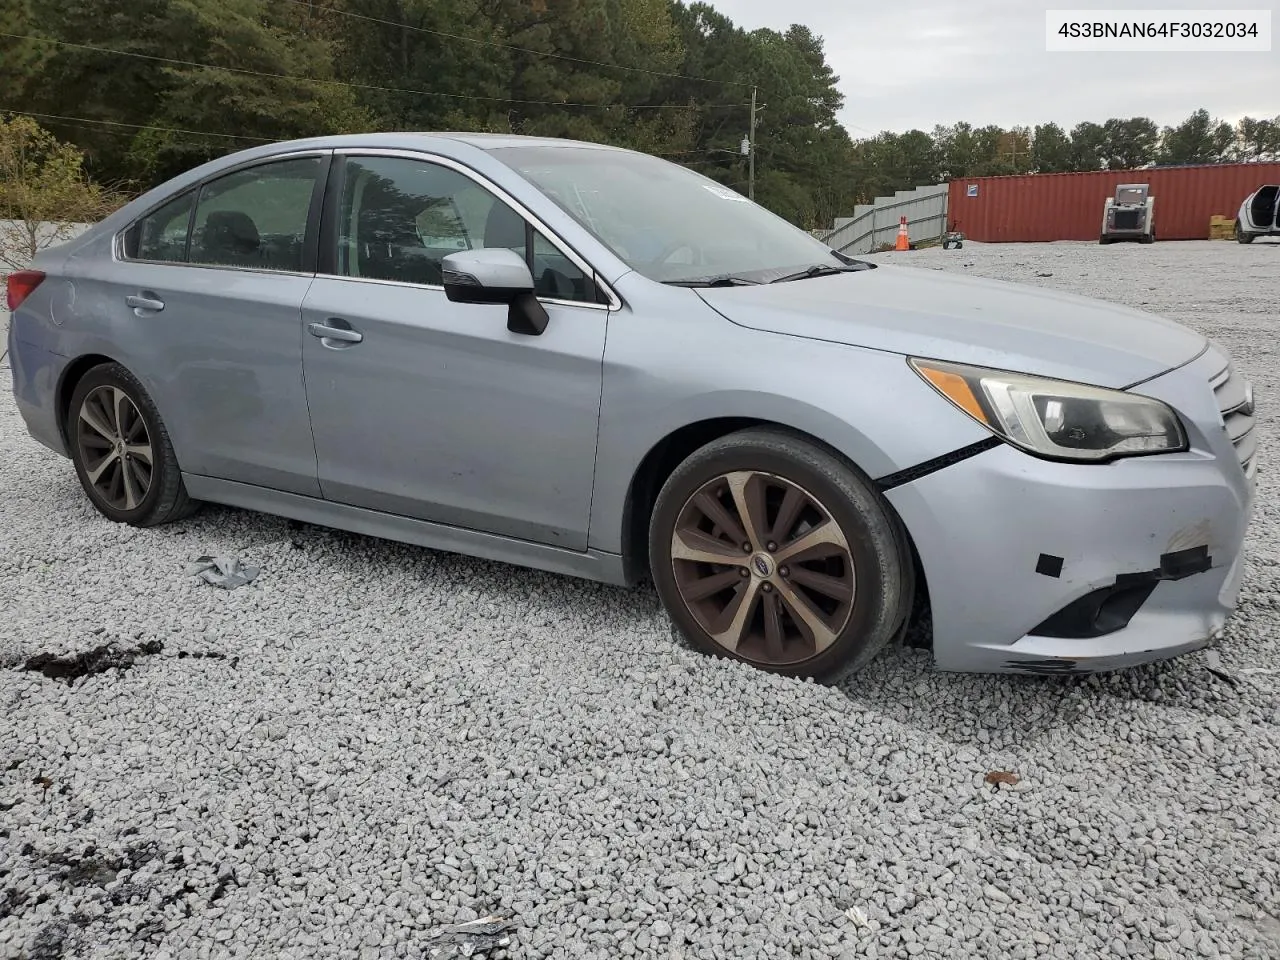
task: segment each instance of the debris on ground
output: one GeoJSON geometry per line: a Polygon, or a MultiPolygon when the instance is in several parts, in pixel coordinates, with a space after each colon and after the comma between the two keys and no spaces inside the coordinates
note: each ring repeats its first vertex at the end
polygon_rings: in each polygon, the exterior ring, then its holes
{"type": "Polygon", "coordinates": [[[489,951],[505,948],[512,942],[509,934],[512,924],[508,919],[493,915],[442,928],[426,940],[427,956],[433,960],[449,960],[453,958],[479,956],[489,951]]]}
{"type": "Polygon", "coordinates": [[[257,567],[242,564],[238,558],[202,556],[187,566],[186,575],[199,577],[208,584],[229,590],[234,589],[249,583],[256,579],[260,572],[257,567]]]}
{"type": "Polygon", "coordinates": [[[843,914],[855,924],[858,929],[869,929],[871,925],[864,911],[856,905],[851,905],[843,914]]]}
{"type": "Polygon", "coordinates": [[[987,784],[998,786],[1002,784],[1013,786],[1020,782],[1020,777],[1015,773],[1008,771],[990,771],[985,775],[984,780],[987,784]]]}
{"type": "Polygon", "coordinates": [[[1238,678],[1231,673],[1225,668],[1217,651],[1212,649],[1205,652],[1206,668],[1211,674],[1227,683],[1234,688],[1238,686],[1239,682],[1238,678]]]}
{"type": "Polygon", "coordinates": [[[130,668],[140,656],[158,654],[163,648],[161,641],[149,641],[136,648],[119,649],[111,642],[78,654],[58,655],[46,652],[30,657],[23,666],[24,670],[42,673],[47,679],[66,680],[70,686],[77,679],[114,669],[121,670],[130,668]]]}
{"type": "MultiPolygon", "coordinates": [[[[696,655],[677,645],[653,589],[622,589],[375,539],[290,531],[281,520],[212,505],[185,523],[144,533],[102,521],[85,500],[69,464],[31,440],[9,390],[0,390],[0,484],[21,494],[0,499],[0,665],[0,796],[0,958],[32,955],[36,938],[70,958],[257,958],[472,960],[566,960],[574,954],[611,960],[828,960],[916,953],[917,958],[1143,957],[1280,959],[1280,928],[1267,916],[1280,888],[1280,673],[1280,613],[1280,471],[1261,469],[1239,605],[1216,649],[1238,688],[1207,674],[1204,651],[1144,667],[1077,678],[986,676],[934,671],[924,651],[891,648],[839,685],[807,683],[696,655]],[[133,671],[66,685],[20,669],[34,653],[76,653],[113,640],[122,648],[160,638],[165,650],[133,671]],[[511,945],[463,956],[460,943],[429,939],[441,926],[492,914],[512,918],[511,945]],[[234,597],[182,573],[188,562],[211,552],[259,565],[262,574],[234,597]],[[129,861],[114,882],[100,864],[57,865],[56,851],[82,862],[91,843],[107,868],[129,861]],[[1018,785],[984,784],[988,771],[1015,771],[1018,785]]],[[[911,266],[1027,282],[1095,295],[1181,319],[1234,350],[1242,374],[1262,385],[1280,382],[1275,286],[1280,242],[1100,246],[1093,243],[983,244],[913,253],[911,266]]],[[[1257,417],[1259,447],[1280,450],[1280,417],[1257,417]]]]}

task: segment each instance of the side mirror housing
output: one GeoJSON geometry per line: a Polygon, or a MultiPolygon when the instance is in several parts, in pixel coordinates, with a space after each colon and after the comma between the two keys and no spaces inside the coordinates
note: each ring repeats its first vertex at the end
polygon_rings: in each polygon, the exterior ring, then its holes
{"type": "Polygon", "coordinates": [[[446,296],[451,302],[485,304],[509,304],[507,328],[513,332],[536,336],[544,332],[549,319],[545,309],[534,295],[534,281],[529,268],[523,257],[508,248],[484,248],[450,254],[444,257],[442,263],[443,284],[446,296]]]}

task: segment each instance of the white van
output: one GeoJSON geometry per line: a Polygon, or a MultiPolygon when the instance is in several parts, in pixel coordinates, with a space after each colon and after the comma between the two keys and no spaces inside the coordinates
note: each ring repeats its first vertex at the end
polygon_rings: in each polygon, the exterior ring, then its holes
{"type": "Polygon", "coordinates": [[[1280,185],[1273,184],[1260,187],[1241,204],[1235,223],[1235,237],[1239,243],[1251,243],[1257,236],[1280,236],[1280,185]]]}

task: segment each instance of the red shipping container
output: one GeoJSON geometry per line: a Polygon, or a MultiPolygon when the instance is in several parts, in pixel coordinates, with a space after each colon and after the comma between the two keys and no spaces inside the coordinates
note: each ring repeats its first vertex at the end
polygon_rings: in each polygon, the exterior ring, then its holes
{"type": "Polygon", "coordinates": [[[1149,183],[1153,202],[1156,240],[1208,239],[1211,216],[1219,215],[1234,219],[1242,202],[1261,185],[1280,183],[1280,162],[1167,167],[1136,170],[1041,174],[974,178],[949,182],[947,218],[951,229],[962,231],[967,238],[980,242],[1038,242],[1062,240],[1098,240],[1106,198],[1113,196],[1116,185],[1123,183],[1149,183]]]}

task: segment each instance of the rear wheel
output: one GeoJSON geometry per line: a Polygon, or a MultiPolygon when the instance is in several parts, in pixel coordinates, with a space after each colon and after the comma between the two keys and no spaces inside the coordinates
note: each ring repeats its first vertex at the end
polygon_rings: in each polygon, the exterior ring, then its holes
{"type": "Polygon", "coordinates": [[[776,430],[752,429],[725,436],[693,454],[673,472],[659,494],[650,525],[650,556],[655,586],[678,630],[695,648],[710,654],[734,658],[772,672],[832,680],[863,667],[903,627],[914,595],[914,570],[902,525],[870,483],[847,464],[817,446],[776,430]]]}
{"type": "Polygon", "coordinates": [[[1251,243],[1254,239],[1254,235],[1243,230],[1241,223],[1238,219],[1235,223],[1235,238],[1238,243],[1245,244],[1251,243]]]}
{"type": "Polygon", "coordinates": [[[74,387],[68,412],[67,434],[77,475],[92,504],[108,519],[137,526],[151,526],[177,520],[193,512],[195,505],[186,492],[169,436],[150,397],[136,377],[120,364],[105,364],[89,370],[74,387]]]}

